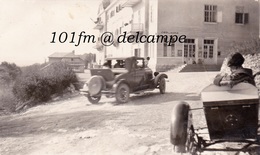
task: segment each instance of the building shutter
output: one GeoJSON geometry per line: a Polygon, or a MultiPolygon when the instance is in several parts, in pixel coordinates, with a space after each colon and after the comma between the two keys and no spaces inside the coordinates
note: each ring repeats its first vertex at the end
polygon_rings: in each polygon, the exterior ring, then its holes
{"type": "Polygon", "coordinates": [[[248,24],[249,20],[249,15],[250,14],[246,13],[244,15],[244,24],[248,24]]]}

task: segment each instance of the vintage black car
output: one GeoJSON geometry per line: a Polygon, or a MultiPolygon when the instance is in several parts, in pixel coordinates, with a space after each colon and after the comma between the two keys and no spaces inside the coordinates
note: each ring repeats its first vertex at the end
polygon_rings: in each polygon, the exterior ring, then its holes
{"type": "Polygon", "coordinates": [[[84,86],[81,90],[81,94],[84,94],[93,105],[99,102],[103,93],[107,97],[115,97],[118,103],[123,103],[128,102],[130,93],[139,93],[145,91],[150,91],[155,89],[159,89],[160,93],[163,94],[165,93],[166,85],[166,78],[168,78],[167,74],[157,72],[153,72],[147,65],[148,61],[141,57],[127,57],[123,58],[107,58],[103,69],[90,69],[91,74],[91,78],[86,82],[84,86]]]}

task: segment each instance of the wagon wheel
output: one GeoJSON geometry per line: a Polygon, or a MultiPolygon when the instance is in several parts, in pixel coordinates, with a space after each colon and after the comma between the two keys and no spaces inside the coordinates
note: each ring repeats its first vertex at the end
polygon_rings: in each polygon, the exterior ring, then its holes
{"type": "Polygon", "coordinates": [[[196,143],[194,136],[195,138],[195,134],[193,125],[192,125],[188,128],[187,135],[187,140],[185,146],[186,144],[186,151],[188,152],[192,155],[197,155],[197,152],[196,154],[197,150],[195,142],[196,143]]]}
{"type": "Polygon", "coordinates": [[[165,78],[161,78],[159,81],[159,89],[161,94],[164,94],[166,89],[166,82],[165,78]]]}
{"type": "Polygon", "coordinates": [[[176,145],[174,148],[174,151],[180,153],[186,153],[192,155],[197,155],[197,151],[195,138],[194,137],[195,135],[194,130],[192,125],[190,128],[187,128],[187,132],[186,133],[187,135],[185,144],[180,145],[176,145]]]}
{"type": "Polygon", "coordinates": [[[90,96],[90,94],[88,94],[87,97],[90,103],[91,102],[93,104],[97,104],[100,100],[101,99],[101,95],[97,96],[90,96]]]}
{"type": "Polygon", "coordinates": [[[196,151],[197,151],[196,147],[195,136],[194,128],[193,127],[191,118],[192,118],[191,114],[189,111],[190,107],[186,102],[182,102],[178,104],[173,108],[171,120],[171,142],[174,146],[174,152],[179,153],[189,153],[193,155],[196,155],[196,151]]]}
{"type": "Polygon", "coordinates": [[[119,85],[116,91],[115,97],[116,97],[117,102],[121,103],[125,103],[128,102],[129,98],[130,92],[129,86],[126,84],[123,83],[119,85]]]}

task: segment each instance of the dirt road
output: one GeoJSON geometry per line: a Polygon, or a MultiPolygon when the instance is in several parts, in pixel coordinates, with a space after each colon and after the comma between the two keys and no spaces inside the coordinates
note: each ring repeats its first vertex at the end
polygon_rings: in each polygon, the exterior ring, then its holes
{"type": "MultiPolygon", "coordinates": [[[[218,73],[214,72],[194,73],[180,73],[168,72],[169,80],[167,84],[166,94],[161,95],[158,90],[140,95],[131,96],[131,102],[124,104],[116,105],[115,99],[102,98],[99,105],[91,105],[84,96],[79,95],[69,99],[50,103],[32,108],[24,113],[0,117],[0,155],[13,155],[17,154],[26,155],[65,155],[79,154],[90,155],[162,155],[173,154],[169,136],[171,110],[176,103],[183,100],[187,101],[192,107],[202,107],[199,95],[201,90],[213,81],[213,77],[218,73]]],[[[194,118],[200,125],[205,125],[204,117],[202,112],[194,113],[194,118]]]]}

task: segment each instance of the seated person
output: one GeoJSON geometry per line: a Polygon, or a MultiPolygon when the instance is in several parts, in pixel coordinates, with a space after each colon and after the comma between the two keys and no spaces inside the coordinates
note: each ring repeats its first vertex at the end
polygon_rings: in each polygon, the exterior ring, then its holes
{"type": "Polygon", "coordinates": [[[215,78],[213,83],[218,86],[228,85],[232,88],[235,85],[239,83],[244,82],[249,83],[255,86],[255,83],[253,75],[252,70],[247,68],[243,68],[242,65],[243,64],[245,59],[244,58],[241,54],[237,52],[238,53],[231,54],[228,61],[227,66],[230,67],[231,73],[230,75],[225,74],[225,75],[218,74],[215,78]]]}
{"type": "Polygon", "coordinates": [[[111,61],[107,61],[103,64],[103,68],[106,69],[110,69],[111,67],[111,61]]]}
{"type": "Polygon", "coordinates": [[[114,68],[122,68],[122,65],[120,60],[116,60],[116,65],[115,63],[114,68]]]}
{"type": "Polygon", "coordinates": [[[145,61],[145,67],[148,67],[148,62],[149,64],[150,57],[147,57],[145,61]]]}

